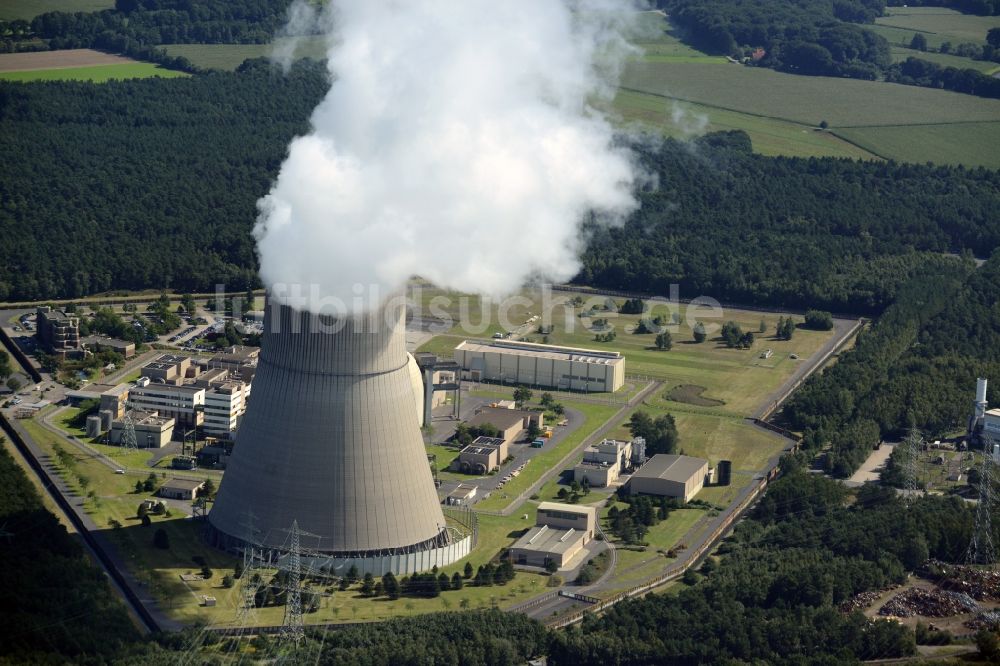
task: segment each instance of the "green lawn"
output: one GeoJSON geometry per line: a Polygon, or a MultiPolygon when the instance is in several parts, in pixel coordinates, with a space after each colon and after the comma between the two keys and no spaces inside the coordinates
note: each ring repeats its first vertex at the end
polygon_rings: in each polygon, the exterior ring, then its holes
{"type": "Polygon", "coordinates": [[[653,11],[639,13],[634,25],[634,32],[629,35],[630,42],[641,50],[644,57],[668,56],[679,57],[712,57],[680,41],[673,26],[660,12],[653,11]]]}
{"type": "Polygon", "coordinates": [[[0,20],[8,21],[18,19],[29,20],[40,14],[54,11],[73,12],[91,12],[115,7],[115,0],[3,0],[0,4],[0,20]]]}
{"type": "Polygon", "coordinates": [[[874,155],[828,132],[819,131],[814,127],[802,123],[765,117],[677,100],[655,94],[619,89],[611,109],[624,124],[640,123],[647,129],[658,130],[666,136],[682,139],[717,131],[742,130],[749,134],[755,152],[770,156],[817,157],[842,157],[874,160],[874,155]]]}
{"type": "MultiPolygon", "coordinates": [[[[289,46],[288,40],[278,40],[273,44],[170,44],[160,46],[173,56],[183,56],[197,66],[206,69],[234,70],[247,59],[270,56],[275,47],[289,46]]],[[[320,59],[325,57],[326,47],[322,37],[310,37],[301,39],[295,51],[295,58],[303,58],[307,57],[320,59]]]]}
{"type": "Polygon", "coordinates": [[[21,82],[44,81],[61,81],[65,80],[88,81],[98,83],[114,80],[155,77],[172,78],[190,76],[184,72],[167,69],[151,63],[130,63],[128,64],[104,65],[85,67],[76,67],[40,70],[14,71],[0,72],[0,80],[21,82]]]}
{"type": "Polygon", "coordinates": [[[939,164],[982,166],[993,169],[1000,168],[1000,151],[995,147],[1000,146],[1000,121],[989,122],[931,125],[916,125],[842,128],[834,130],[836,134],[872,152],[902,161],[915,162],[932,161],[939,164]]]}

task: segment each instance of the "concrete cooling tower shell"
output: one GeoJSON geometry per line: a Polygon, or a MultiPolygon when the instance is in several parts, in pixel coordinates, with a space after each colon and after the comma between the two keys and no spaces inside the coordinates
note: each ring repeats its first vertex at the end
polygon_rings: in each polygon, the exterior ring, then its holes
{"type": "Polygon", "coordinates": [[[299,312],[285,306],[271,306],[265,316],[265,332],[251,400],[239,430],[234,449],[209,516],[213,540],[222,547],[239,548],[246,540],[265,548],[281,550],[294,520],[302,531],[301,546],[321,552],[338,563],[353,563],[364,573],[408,573],[447,564],[467,554],[472,545],[449,537],[418,426],[401,307],[388,317],[385,311],[367,317],[338,320],[299,312]]]}

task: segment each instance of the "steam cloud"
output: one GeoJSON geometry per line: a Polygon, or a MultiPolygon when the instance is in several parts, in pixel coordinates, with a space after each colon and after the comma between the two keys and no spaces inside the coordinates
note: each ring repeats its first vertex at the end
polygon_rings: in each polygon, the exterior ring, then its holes
{"type": "Polygon", "coordinates": [[[620,35],[635,10],[623,0],[528,0],[499,2],[482,0],[338,0],[330,17],[328,67],[334,79],[328,94],[311,115],[312,133],[294,140],[272,191],[258,202],[260,214],[255,230],[263,280],[275,298],[296,307],[321,308],[286,297],[288,285],[318,285],[319,293],[351,311],[358,311],[358,284],[385,297],[417,274],[442,287],[495,295],[509,294],[536,276],[563,282],[577,273],[582,242],[580,224],[591,210],[604,220],[620,219],[636,207],[632,192],[636,177],[628,150],[615,144],[612,127],[591,103],[609,95],[628,46],[620,35]]]}

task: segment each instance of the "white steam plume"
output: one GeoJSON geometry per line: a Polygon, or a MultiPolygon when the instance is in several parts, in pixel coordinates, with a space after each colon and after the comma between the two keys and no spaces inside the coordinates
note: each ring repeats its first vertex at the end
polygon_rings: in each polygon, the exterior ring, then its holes
{"type": "Polygon", "coordinates": [[[511,293],[535,275],[562,282],[579,271],[580,223],[591,210],[606,220],[620,219],[636,206],[631,190],[636,178],[628,151],[614,143],[612,126],[590,105],[596,97],[609,97],[627,49],[620,30],[636,13],[626,0],[459,0],[338,0],[332,17],[328,66],[335,81],[311,117],[312,133],[294,140],[272,191],[258,202],[260,216],[255,230],[263,280],[277,299],[300,308],[304,305],[282,296],[289,285],[318,285],[319,293],[356,311],[357,285],[385,296],[417,274],[443,287],[496,295],[511,293]]]}

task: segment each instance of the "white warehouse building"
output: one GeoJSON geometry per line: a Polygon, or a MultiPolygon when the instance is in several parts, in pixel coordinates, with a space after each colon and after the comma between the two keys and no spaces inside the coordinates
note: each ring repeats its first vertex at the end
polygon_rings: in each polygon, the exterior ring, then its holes
{"type": "Polygon", "coordinates": [[[491,381],[566,390],[594,392],[614,392],[623,386],[625,374],[624,357],[618,352],[594,350],[506,340],[465,340],[454,349],[455,362],[462,368],[464,378],[474,381],[491,381]]]}

